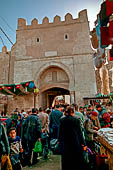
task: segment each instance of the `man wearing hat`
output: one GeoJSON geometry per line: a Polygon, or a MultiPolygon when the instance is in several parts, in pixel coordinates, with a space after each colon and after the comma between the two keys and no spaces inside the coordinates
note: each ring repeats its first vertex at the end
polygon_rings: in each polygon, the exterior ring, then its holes
{"type": "Polygon", "coordinates": [[[107,112],[106,108],[104,107],[100,104],[99,103],[96,107],[96,108],[98,112],[98,118],[100,122],[101,125],[102,121],[103,114],[107,112]]]}
{"type": "Polygon", "coordinates": [[[84,125],[85,129],[85,137],[87,146],[92,150],[96,149],[95,148],[94,143],[94,137],[97,133],[98,129],[100,129],[100,124],[98,118],[98,113],[96,111],[92,111],[90,114],[90,118],[89,118],[86,120],[84,125]]]}

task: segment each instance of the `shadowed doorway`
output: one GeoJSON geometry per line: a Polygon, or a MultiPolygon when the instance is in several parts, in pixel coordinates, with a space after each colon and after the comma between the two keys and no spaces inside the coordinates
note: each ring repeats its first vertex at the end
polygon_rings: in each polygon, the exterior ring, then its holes
{"type": "Polygon", "coordinates": [[[43,92],[43,95],[46,97],[45,106],[42,106],[46,108],[48,107],[52,107],[52,104],[56,96],[61,96],[62,94],[62,96],[66,95],[70,95],[70,94],[69,90],[62,88],[54,87],[56,88],[51,88],[43,92]]]}

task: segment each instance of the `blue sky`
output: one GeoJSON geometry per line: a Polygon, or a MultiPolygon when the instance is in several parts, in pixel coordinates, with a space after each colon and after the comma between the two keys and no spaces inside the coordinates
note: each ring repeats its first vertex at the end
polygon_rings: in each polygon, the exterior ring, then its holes
{"type": "MultiPolygon", "coordinates": [[[[52,22],[54,17],[57,15],[59,15],[60,16],[62,21],[64,20],[64,16],[68,13],[71,13],[74,19],[78,17],[78,12],[84,9],[87,9],[88,13],[88,19],[90,23],[90,28],[92,31],[94,21],[96,20],[96,16],[97,14],[100,10],[100,4],[101,4],[103,0],[0,0],[0,26],[3,30],[8,36],[13,43],[15,43],[16,39],[16,35],[17,23],[18,18],[22,18],[26,19],[28,26],[31,23],[32,19],[37,18],[40,24],[42,23],[42,19],[46,16],[48,17],[50,22],[52,22]]],[[[3,42],[8,48],[8,50],[10,50],[12,46],[11,44],[4,35],[0,30],[0,52],[3,46],[3,42]]]]}

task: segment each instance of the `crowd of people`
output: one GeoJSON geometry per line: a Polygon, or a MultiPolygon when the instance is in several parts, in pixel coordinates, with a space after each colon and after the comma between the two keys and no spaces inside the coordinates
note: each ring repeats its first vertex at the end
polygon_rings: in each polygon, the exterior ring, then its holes
{"type": "MultiPolygon", "coordinates": [[[[51,142],[53,139],[57,139],[57,143],[60,149],[61,160],[62,164],[62,170],[68,170],[66,169],[74,170],[76,165],[76,169],[84,169],[86,165],[84,159],[84,152],[87,147],[91,152],[95,151],[95,142],[94,138],[96,137],[97,133],[100,128],[113,127],[112,120],[112,113],[107,106],[105,108],[102,104],[98,103],[96,105],[92,105],[78,106],[77,104],[67,105],[62,105],[58,104],[53,108],[41,109],[33,108],[33,109],[25,112],[24,110],[19,111],[17,107],[11,115],[7,115],[1,111],[0,114],[0,158],[2,161],[2,156],[5,154],[10,156],[11,163],[14,170],[21,170],[23,166],[34,164],[39,161],[38,156],[42,156],[42,158],[46,160],[48,159],[48,155],[51,150],[51,142]],[[39,141],[42,145],[42,153],[33,152],[33,150],[37,141],[39,141]]],[[[94,158],[95,157],[91,156],[91,161],[94,162],[94,158]]]]}

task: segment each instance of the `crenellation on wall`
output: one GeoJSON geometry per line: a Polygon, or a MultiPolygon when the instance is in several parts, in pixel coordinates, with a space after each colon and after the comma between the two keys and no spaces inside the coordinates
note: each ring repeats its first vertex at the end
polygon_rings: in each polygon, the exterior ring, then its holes
{"type": "Polygon", "coordinates": [[[17,28],[20,29],[24,29],[26,26],[26,20],[22,18],[18,18],[18,24],[17,28]]]}
{"type": "Polygon", "coordinates": [[[80,11],[78,15],[79,18],[81,22],[88,22],[87,10],[85,9],[81,11],[80,11]]]}
{"type": "Polygon", "coordinates": [[[26,20],[22,18],[19,18],[18,21],[18,25],[17,29],[19,30],[26,29],[31,29],[35,27],[36,28],[40,28],[48,26],[50,27],[57,26],[74,23],[88,22],[87,12],[86,8],[85,10],[80,11],[78,15],[78,18],[73,19],[73,16],[69,13],[67,13],[64,17],[64,21],[61,21],[61,17],[57,15],[53,18],[53,22],[51,22],[50,24],[49,19],[47,16],[43,18],[42,23],[43,24],[38,24],[38,20],[35,18],[31,21],[31,25],[26,25],[26,20]]]}
{"type": "Polygon", "coordinates": [[[38,21],[35,17],[31,22],[32,27],[33,26],[37,26],[38,25],[38,21]]]}
{"type": "Polygon", "coordinates": [[[54,17],[53,23],[57,24],[61,23],[61,17],[57,15],[54,17]]]}
{"type": "Polygon", "coordinates": [[[69,13],[68,12],[65,16],[65,22],[70,22],[70,24],[73,20],[73,18],[71,14],[69,13]]]}
{"type": "Polygon", "coordinates": [[[49,20],[48,17],[44,17],[46,18],[43,18],[42,24],[49,24],[49,20]]]}
{"type": "Polygon", "coordinates": [[[7,53],[8,51],[8,49],[5,45],[2,49],[2,53],[7,53]]]}

